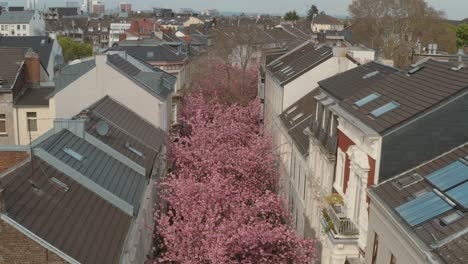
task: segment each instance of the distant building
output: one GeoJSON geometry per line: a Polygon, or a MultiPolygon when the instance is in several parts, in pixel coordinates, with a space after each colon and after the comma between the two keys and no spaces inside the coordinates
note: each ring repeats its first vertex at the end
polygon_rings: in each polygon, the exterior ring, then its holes
{"type": "Polygon", "coordinates": [[[73,1],[67,1],[66,3],[66,7],[70,7],[79,8],[80,6],[79,2],[73,1]]]}
{"type": "Polygon", "coordinates": [[[312,21],[311,26],[313,32],[330,31],[342,31],[344,28],[344,23],[342,22],[336,18],[328,15],[323,14],[320,14],[315,17],[312,21]]]}
{"type": "Polygon", "coordinates": [[[41,36],[45,35],[45,22],[42,16],[36,11],[11,11],[7,12],[3,12],[0,16],[0,35],[9,36],[41,36]]]}
{"type": "Polygon", "coordinates": [[[126,31],[130,29],[131,25],[130,23],[125,22],[121,22],[119,23],[111,23],[110,25],[109,38],[109,47],[110,47],[114,44],[126,38],[126,34],[125,36],[126,31]]]}
{"type": "Polygon", "coordinates": [[[153,8],[153,12],[156,17],[166,18],[173,17],[174,15],[174,14],[172,10],[173,9],[169,9],[156,7],[157,8],[153,8]]]}
{"type": "Polygon", "coordinates": [[[123,2],[119,4],[119,12],[123,12],[128,13],[128,14],[132,12],[132,4],[124,2],[123,2]]]}
{"type": "Polygon", "coordinates": [[[220,12],[216,9],[206,9],[201,12],[202,17],[203,16],[208,16],[215,17],[220,16],[220,12]]]}
{"type": "Polygon", "coordinates": [[[192,16],[196,14],[196,13],[193,9],[189,8],[181,8],[174,11],[175,16],[176,15],[181,16],[192,16]]]}
{"type": "Polygon", "coordinates": [[[94,14],[98,14],[98,15],[106,13],[105,12],[105,6],[102,2],[98,1],[93,1],[92,8],[92,13],[94,14]]]}
{"type": "Polygon", "coordinates": [[[61,19],[65,16],[76,16],[81,14],[81,11],[79,7],[49,7],[47,11],[44,14],[44,18],[48,20],[56,20],[61,19]]]}

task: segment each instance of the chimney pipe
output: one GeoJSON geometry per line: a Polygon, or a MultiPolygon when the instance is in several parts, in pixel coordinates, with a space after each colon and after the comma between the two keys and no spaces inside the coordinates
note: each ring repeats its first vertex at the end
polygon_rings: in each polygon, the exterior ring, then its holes
{"type": "Polygon", "coordinates": [[[40,60],[39,55],[33,52],[32,49],[29,49],[26,54],[25,57],[26,74],[25,79],[26,77],[26,82],[34,86],[39,86],[41,78],[40,75],[40,60]]]}
{"type": "Polygon", "coordinates": [[[6,212],[6,207],[4,193],[4,189],[0,189],[0,214],[5,214],[6,212]]]}

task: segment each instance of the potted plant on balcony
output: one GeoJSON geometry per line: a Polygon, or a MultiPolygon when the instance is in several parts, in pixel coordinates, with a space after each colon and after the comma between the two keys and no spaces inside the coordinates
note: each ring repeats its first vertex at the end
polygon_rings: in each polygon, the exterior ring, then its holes
{"type": "Polygon", "coordinates": [[[342,196],[341,195],[337,193],[334,193],[329,195],[325,198],[327,203],[328,204],[329,204],[337,214],[341,215],[343,213],[342,210],[344,204],[344,200],[342,196]]]}

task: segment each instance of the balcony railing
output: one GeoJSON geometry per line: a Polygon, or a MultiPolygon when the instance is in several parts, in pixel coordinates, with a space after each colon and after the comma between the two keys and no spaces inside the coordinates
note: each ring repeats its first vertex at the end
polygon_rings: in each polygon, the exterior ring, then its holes
{"type": "Polygon", "coordinates": [[[342,206],[331,205],[327,205],[323,212],[323,217],[327,228],[334,238],[339,239],[354,239],[359,237],[359,231],[355,224],[348,218],[346,217],[342,206]]]}

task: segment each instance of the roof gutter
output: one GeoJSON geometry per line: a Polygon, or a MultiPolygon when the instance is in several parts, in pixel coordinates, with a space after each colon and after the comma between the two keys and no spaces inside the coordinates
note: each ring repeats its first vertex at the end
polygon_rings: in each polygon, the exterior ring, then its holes
{"type": "Polygon", "coordinates": [[[63,252],[49,243],[32,232],[15,221],[6,215],[5,214],[1,214],[0,218],[8,224],[29,238],[48,250],[54,253],[66,261],[72,264],[79,264],[82,263],[78,261],[63,252]]]}

